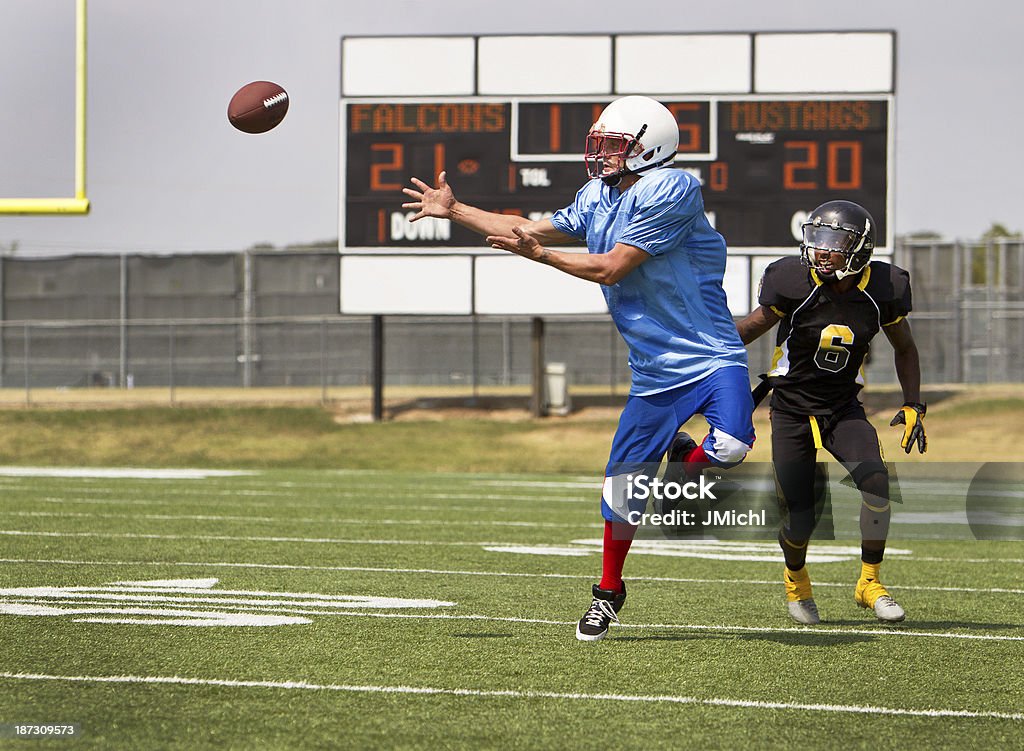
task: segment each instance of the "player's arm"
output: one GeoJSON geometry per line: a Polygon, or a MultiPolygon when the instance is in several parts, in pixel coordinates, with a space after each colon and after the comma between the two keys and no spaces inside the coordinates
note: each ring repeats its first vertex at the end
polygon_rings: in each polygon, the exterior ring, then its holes
{"type": "Polygon", "coordinates": [[[919,353],[908,321],[904,318],[893,324],[884,326],[883,330],[893,347],[894,351],[894,363],[897,376],[902,389],[905,402],[921,403],[920,389],[921,375],[919,353]]]}
{"type": "Polygon", "coordinates": [[[514,227],[520,227],[528,234],[542,243],[555,244],[570,242],[575,239],[556,229],[549,219],[532,221],[520,216],[486,211],[458,201],[446,180],[446,172],[442,171],[438,177],[437,187],[433,188],[416,177],[410,178],[415,188],[404,188],[402,192],[414,200],[402,204],[403,208],[412,209],[419,212],[410,220],[414,222],[425,217],[432,217],[450,220],[481,235],[510,236],[514,227]]]}
{"type": "Polygon", "coordinates": [[[780,314],[772,307],[762,304],[737,323],[736,327],[742,342],[746,345],[768,332],[772,328],[781,320],[780,314]]]}
{"type": "Polygon", "coordinates": [[[645,250],[623,243],[617,243],[609,252],[602,254],[558,251],[545,247],[525,227],[514,226],[510,236],[489,235],[486,240],[494,248],[508,251],[537,262],[549,265],[575,277],[605,285],[614,285],[636,268],[651,257],[645,250]]]}
{"type": "Polygon", "coordinates": [[[927,440],[923,420],[927,407],[921,402],[920,385],[921,379],[919,353],[908,322],[905,318],[895,323],[884,326],[883,330],[893,347],[895,369],[903,392],[904,404],[891,422],[891,426],[904,425],[904,434],[901,440],[901,446],[908,454],[915,445],[920,453],[925,453],[927,449],[927,440]]]}

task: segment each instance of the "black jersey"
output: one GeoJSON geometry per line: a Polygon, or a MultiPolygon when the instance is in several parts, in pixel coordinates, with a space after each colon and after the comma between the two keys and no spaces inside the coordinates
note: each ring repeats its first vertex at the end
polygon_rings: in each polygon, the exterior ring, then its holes
{"type": "Polygon", "coordinates": [[[873,261],[861,273],[856,286],[846,293],[837,294],[832,286],[825,283],[797,257],[786,257],[770,264],[764,272],[759,295],[760,304],[771,307],[781,317],[776,346],[769,375],[773,386],[772,407],[783,411],[809,415],[826,415],[854,399],[864,384],[862,368],[872,338],[885,326],[895,324],[911,311],[911,291],[908,271],[881,261],[873,261]]]}

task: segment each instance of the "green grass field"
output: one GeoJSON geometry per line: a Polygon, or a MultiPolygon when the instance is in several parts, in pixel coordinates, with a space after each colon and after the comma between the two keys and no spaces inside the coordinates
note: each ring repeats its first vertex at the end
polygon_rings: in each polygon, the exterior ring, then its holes
{"type": "Polygon", "coordinates": [[[780,556],[773,542],[638,544],[627,565],[629,600],[609,639],[593,645],[577,643],[573,631],[600,568],[598,489],[593,476],[258,469],[239,474],[141,478],[70,471],[63,477],[9,469],[0,474],[0,590],[0,743],[15,748],[672,748],[1010,748],[1024,744],[1024,624],[1022,618],[1024,543],[924,539],[920,529],[894,527],[883,578],[908,611],[906,624],[885,627],[852,603],[859,553],[848,542],[822,542],[813,549],[832,561],[809,563],[823,624],[801,629],[784,613],[780,556]],[[75,724],[77,740],[11,740],[14,723],[75,724]]]}

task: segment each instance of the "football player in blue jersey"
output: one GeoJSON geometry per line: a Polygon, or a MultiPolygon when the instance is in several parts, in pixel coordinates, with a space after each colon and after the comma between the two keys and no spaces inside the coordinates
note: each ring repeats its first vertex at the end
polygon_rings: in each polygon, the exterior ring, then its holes
{"type": "Polygon", "coordinates": [[[605,522],[602,579],[592,590],[592,601],[577,626],[577,639],[593,642],[604,638],[627,597],[621,571],[637,527],[630,523],[630,511],[637,511],[624,479],[636,471],[654,472],[666,452],[691,475],[707,466],[730,467],[742,461],[754,442],[747,358],[730,313],[722,284],[726,263],[726,242],[706,219],[698,178],[671,166],[679,143],[679,126],[673,114],[661,103],[644,96],[625,96],[608,104],[586,137],[585,159],[590,180],[579,190],[573,202],[549,218],[533,222],[522,217],[489,212],[458,202],[442,171],[434,188],[414,177],[403,207],[417,211],[413,221],[426,217],[449,219],[486,237],[488,244],[601,285],[613,320],[628,346],[633,383],[613,441],[606,470],[601,508],[605,522]],[[711,430],[699,445],[678,429],[698,412],[708,421],[711,430]],[[547,246],[585,240],[588,253],[558,251],[547,246]]]}
{"type": "Polygon", "coordinates": [[[817,624],[820,620],[805,564],[808,543],[818,515],[815,467],[817,450],[824,448],[843,464],[863,496],[861,508],[862,567],[854,595],[856,604],[872,610],[880,621],[904,621],[905,612],[878,579],[890,521],[889,478],[877,435],[857,397],[865,381],[861,369],[873,337],[882,330],[893,346],[895,368],[905,402],[890,424],[904,426],[901,448],[925,453],[927,444],[923,420],[927,408],[921,403],[919,354],[906,317],[912,309],[909,273],[883,261],[871,261],[876,227],[870,214],[858,204],[836,199],[816,208],[802,225],[801,256],[783,258],[767,266],[761,281],[759,307],[736,325],[744,343],[749,343],[780,323],[776,348],[768,378],[774,390],[771,403],[772,455],[780,498],[789,513],[779,538],[786,564],[783,577],[790,617],[803,624],[817,624]]]}

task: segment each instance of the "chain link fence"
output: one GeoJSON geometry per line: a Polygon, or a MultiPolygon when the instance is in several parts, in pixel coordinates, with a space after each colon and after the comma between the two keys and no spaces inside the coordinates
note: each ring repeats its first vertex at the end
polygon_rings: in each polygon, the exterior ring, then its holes
{"type": "MultiPolygon", "coordinates": [[[[201,387],[363,386],[372,383],[372,319],[338,314],[339,254],[313,251],[155,256],[105,255],[52,258],[0,258],[0,387],[30,389],[201,387]]],[[[1024,372],[1024,243],[1012,239],[983,242],[899,242],[894,261],[912,273],[915,307],[911,320],[921,353],[925,382],[1019,382],[1024,372]]],[[[418,317],[386,317],[384,343],[386,385],[487,387],[529,385],[533,376],[530,319],[474,316],[418,317]]],[[[629,379],[625,346],[607,316],[546,318],[545,360],[566,363],[570,384],[624,395],[629,379]]],[[[884,342],[875,347],[866,371],[870,383],[894,383],[891,353],[884,342]]],[[[751,374],[755,376],[769,366],[775,332],[750,347],[751,374]]]]}
{"type": "MultiPolygon", "coordinates": [[[[371,384],[372,351],[371,318],[334,316],[255,319],[116,321],[23,321],[2,323],[2,388],[41,388],[209,386],[225,387],[358,386],[371,384]]],[[[516,386],[531,383],[531,341],[529,320],[408,317],[385,318],[386,384],[395,385],[516,386]]],[[[548,319],[545,339],[548,359],[567,362],[573,383],[619,389],[629,380],[624,343],[607,319],[548,319]]]]}
{"type": "Polygon", "coordinates": [[[1024,241],[1018,237],[978,241],[903,241],[897,246],[896,262],[911,273],[914,296],[914,310],[911,321],[921,355],[922,372],[927,383],[973,383],[1020,382],[1024,377],[1024,241]]]}

